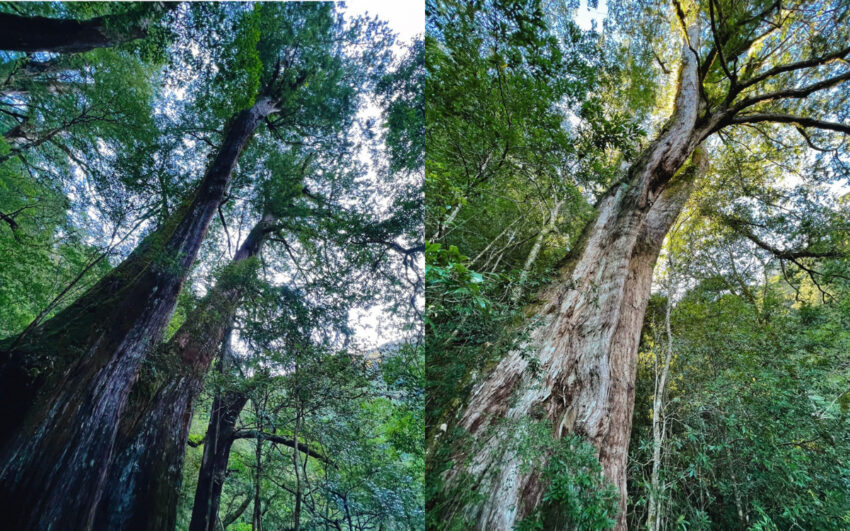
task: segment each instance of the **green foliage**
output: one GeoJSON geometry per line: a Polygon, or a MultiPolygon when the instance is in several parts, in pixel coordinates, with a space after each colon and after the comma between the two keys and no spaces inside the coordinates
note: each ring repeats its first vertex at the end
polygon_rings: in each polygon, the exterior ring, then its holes
{"type": "Polygon", "coordinates": [[[474,382],[474,375],[496,360],[514,344],[514,334],[509,327],[518,318],[518,309],[498,302],[505,280],[504,276],[492,274],[484,275],[467,267],[468,258],[460,253],[456,246],[450,245],[446,250],[441,244],[426,242],[426,310],[425,315],[427,362],[427,374],[426,427],[429,439],[434,436],[439,425],[447,421],[465,399],[474,382]]]}
{"type": "Polygon", "coordinates": [[[376,93],[381,98],[385,111],[386,143],[390,160],[390,171],[397,172],[402,170],[417,171],[423,166],[425,154],[425,116],[424,87],[425,81],[424,42],[420,40],[412,43],[406,54],[398,63],[394,71],[384,76],[376,85],[376,93]]]}
{"type": "Polygon", "coordinates": [[[243,13],[236,25],[236,32],[233,45],[236,52],[231,63],[222,72],[222,82],[227,85],[236,98],[232,101],[233,111],[239,111],[251,107],[260,88],[260,79],[263,67],[257,48],[261,36],[260,23],[262,16],[261,10],[257,9],[243,13]]]}
{"type": "Polygon", "coordinates": [[[594,447],[577,435],[569,435],[559,440],[553,438],[551,423],[544,421],[524,423],[519,429],[513,430],[516,435],[512,444],[516,445],[525,469],[542,468],[542,477],[545,484],[542,504],[532,513],[517,523],[516,529],[527,531],[557,528],[569,528],[595,530],[608,529],[616,523],[619,497],[616,487],[605,478],[594,447]]]}
{"type": "Polygon", "coordinates": [[[388,387],[399,391],[399,396],[391,400],[392,410],[390,419],[387,423],[386,433],[389,441],[398,452],[421,459],[424,454],[424,439],[422,431],[424,420],[425,359],[423,346],[404,344],[394,353],[383,356],[380,366],[384,382],[388,387]]]}
{"type": "Polygon", "coordinates": [[[19,333],[46,310],[41,319],[48,318],[65,307],[110,269],[109,261],[102,258],[101,250],[89,244],[75,232],[65,213],[68,203],[54,184],[38,182],[28,175],[19,173],[16,165],[8,164],[0,167],[0,211],[7,217],[0,221],[0,308],[0,337],[4,338],[19,333]]]}
{"type": "Polygon", "coordinates": [[[598,461],[595,448],[573,435],[561,441],[547,464],[545,476],[550,483],[543,499],[544,503],[552,503],[569,523],[582,529],[606,529],[614,525],[618,507],[619,495],[616,487],[605,479],[602,473],[602,468],[598,461]]]}
{"type": "MultiPolygon", "coordinates": [[[[816,290],[809,291],[806,299],[799,302],[794,288],[775,270],[760,283],[711,277],[690,288],[676,304],[672,314],[675,359],[672,366],[665,417],[676,420],[668,424],[661,481],[671,486],[663,495],[664,519],[697,529],[730,528],[784,529],[798,526],[807,529],[839,529],[850,516],[847,489],[850,473],[840,457],[850,451],[850,420],[840,403],[848,388],[848,294],[846,281],[835,276],[828,286],[833,298],[824,304],[816,290]],[[739,291],[744,288],[755,297],[751,301],[739,291]]],[[[635,520],[642,515],[649,487],[643,480],[647,470],[641,464],[651,452],[649,404],[654,378],[652,352],[664,347],[657,344],[658,311],[649,310],[638,373],[635,427],[632,437],[632,500],[635,520]]],[[[846,260],[832,261],[832,272],[847,271],[846,260]]],[[[700,276],[701,262],[697,261],[686,274],[700,276]]]]}

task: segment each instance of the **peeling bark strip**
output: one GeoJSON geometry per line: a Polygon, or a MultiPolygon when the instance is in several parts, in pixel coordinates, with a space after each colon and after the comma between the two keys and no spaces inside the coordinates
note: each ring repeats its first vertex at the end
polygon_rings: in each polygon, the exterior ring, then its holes
{"type": "MultiPolygon", "coordinates": [[[[619,488],[621,495],[617,529],[625,529],[627,455],[634,397],[635,362],[640,331],[651,284],[652,271],[665,235],[689,196],[694,176],[703,165],[703,156],[695,155],[689,171],[678,171],[709,132],[708,126],[697,127],[699,100],[698,60],[686,44],[683,49],[675,111],[657,140],[645,150],[624,181],[615,186],[599,201],[597,218],[588,225],[559,286],[546,294],[541,325],[532,330],[524,351],[533,353],[541,365],[537,378],[526,370],[529,357],[518,350],[508,354],[475,390],[458,424],[479,440],[468,464],[451,469],[445,478],[448,485],[467,474],[477,481],[476,493],[484,500],[458,509],[479,530],[508,530],[540,505],[545,491],[541,470],[521,471],[521,458],[511,446],[510,425],[528,418],[547,418],[557,439],[575,432],[596,446],[605,475],[619,488]]],[[[564,526],[558,514],[543,518],[552,529],[564,526]]],[[[690,41],[697,49],[698,31],[693,27],[689,33],[690,41]]]]}
{"type": "Polygon", "coordinates": [[[82,52],[97,48],[110,47],[124,42],[146,37],[146,29],[140,26],[134,28],[125,34],[121,35],[108,31],[107,26],[108,17],[100,17],[82,21],[70,19],[59,19],[43,17],[29,17],[0,12],[0,49],[9,51],[69,53],[82,52]]]}
{"type": "MultiPolygon", "coordinates": [[[[143,371],[134,387],[120,425],[112,461],[109,466],[103,500],[98,507],[95,522],[95,529],[150,530],[173,529],[176,524],[177,505],[182,477],[182,471],[194,401],[203,388],[203,382],[214,357],[232,324],[236,309],[243,295],[245,283],[220,282],[208,293],[167,344],[148,358],[153,370],[143,371]]],[[[260,253],[270,229],[277,219],[267,213],[251,231],[233,259],[232,267],[260,253]]]]}
{"type": "Polygon", "coordinates": [[[85,293],[76,302],[19,341],[10,339],[0,344],[0,415],[5,429],[0,438],[0,513],[9,529],[47,529],[60,523],[66,529],[90,529],[102,493],[119,423],[130,390],[148,349],[158,342],[172,312],[180,290],[218,206],[240,154],[261,121],[275,109],[271,98],[261,98],[254,106],[239,113],[231,123],[221,147],[193,197],[171,216],[162,229],[150,235],[125,261],[85,293]]]}

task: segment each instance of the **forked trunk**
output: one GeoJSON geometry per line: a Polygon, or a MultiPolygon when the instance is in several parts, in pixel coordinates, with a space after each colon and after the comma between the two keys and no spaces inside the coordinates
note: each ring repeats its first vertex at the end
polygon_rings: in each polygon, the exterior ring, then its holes
{"type": "Polygon", "coordinates": [[[233,119],[220,149],[193,197],[171,216],[162,229],[148,236],[132,255],[67,308],[23,337],[11,338],[0,344],[0,413],[4,428],[0,441],[0,513],[7,529],[49,529],[60,524],[67,529],[90,529],[102,493],[118,427],[131,388],[147,352],[158,343],[173,310],[178,295],[227,186],[240,153],[264,117],[275,109],[270,99],[261,97],[252,108],[242,111],[233,119]]]}
{"type": "MultiPolygon", "coordinates": [[[[701,150],[687,169],[679,171],[708,132],[708,125],[697,123],[699,104],[697,60],[688,45],[683,48],[678,90],[674,112],[658,139],[645,150],[624,181],[614,186],[597,204],[597,217],[586,228],[559,283],[543,296],[543,306],[524,346],[508,354],[474,390],[458,424],[473,436],[472,450],[454,460],[461,464],[448,471],[445,478],[448,489],[465,488],[458,483],[471,476],[475,499],[450,508],[480,530],[512,530],[516,523],[541,508],[545,530],[571,528],[557,506],[543,507],[545,484],[541,469],[527,469],[515,443],[516,427],[532,419],[549,421],[555,439],[575,433],[595,446],[606,477],[617,486],[621,495],[617,529],[625,529],[627,455],[633,407],[636,355],[641,327],[650,290],[653,268],[664,237],[690,194],[692,182],[702,166],[701,150]],[[535,357],[540,370],[529,371],[529,359],[535,357]]],[[[698,48],[698,30],[689,31],[691,44],[698,48]]]]}
{"type": "Polygon", "coordinates": [[[164,530],[174,529],[184,459],[193,409],[193,404],[203,387],[203,382],[213,359],[231,326],[245,287],[243,275],[254,276],[251,271],[237,272],[233,270],[260,252],[269,230],[277,218],[267,214],[252,230],[234,257],[231,268],[190,314],[171,340],[151,355],[132,392],[116,438],[115,451],[107,474],[103,500],[97,510],[95,528],[102,529],[164,530]]]}

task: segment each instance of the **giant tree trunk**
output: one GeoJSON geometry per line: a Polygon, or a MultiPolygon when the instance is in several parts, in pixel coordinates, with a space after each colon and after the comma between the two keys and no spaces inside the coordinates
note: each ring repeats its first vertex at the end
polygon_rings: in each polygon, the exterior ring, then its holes
{"type": "Polygon", "coordinates": [[[120,425],[112,461],[107,474],[104,497],[97,510],[95,527],[101,529],[165,530],[174,529],[182,471],[194,401],[203,387],[203,382],[212,361],[233,321],[236,310],[244,292],[246,276],[254,276],[250,271],[237,272],[233,270],[260,252],[270,229],[277,219],[267,213],[252,230],[234,257],[229,269],[191,313],[169,342],[152,354],[133,390],[120,425]]]}
{"type": "Polygon", "coordinates": [[[162,229],[152,234],[122,263],[65,310],[23,336],[0,343],[0,413],[4,429],[0,439],[0,510],[6,527],[17,529],[47,529],[60,523],[68,529],[89,529],[103,489],[120,418],[130,390],[146,353],[157,344],[173,310],[177,296],[224,193],[240,153],[261,121],[275,109],[272,100],[261,97],[254,106],[241,112],[233,119],[220,149],[192,198],[170,217],[162,229]]]}
{"type": "MultiPolygon", "coordinates": [[[[643,152],[624,180],[611,188],[597,205],[597,218],[586,227],[558,284],[543,295],[543,307],[524,347],[508,354],[474,390],[458,424],[473,436],[472,450],[456,458],[457,465],[444,476],[449,493],[471,475],[477,500],[459,503],[452,508],[480,530],[510,530],[519,521],[539,508],[544,510],[544,528],[561,529],[570,527],[556,507],[542,507],[545,484],[541,469],[525,469],[513,439],[517,425],[528,420],[547,420],[556,439],[575,433],[594,445],[606,477],[616,485],[621,495],[617,529],[625,529],[627,455],[633,406],[636,353],[654,267],[663,239],[690,194],[691,184],[703,157],[695,155],[689,170],[679,171],[711,128],[697,119],[700,105],[696,56],[686,44],[682,52],[678,91],[672,116],[658,138],[643,152]],[[532,355],[539,363],[539,372],[527,370],[532,355]]],[[[688,31],[692,45],[698,49],[698,30],[688,31]]]]}

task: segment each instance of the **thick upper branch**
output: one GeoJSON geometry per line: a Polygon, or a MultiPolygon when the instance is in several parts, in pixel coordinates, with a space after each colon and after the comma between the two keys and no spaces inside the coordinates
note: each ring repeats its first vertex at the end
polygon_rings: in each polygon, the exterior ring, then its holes
{"type": "Polygon", "coordinates": [[[733,106],[733,113],[760,102],[769,101],[780,99],[798,98],[805,98],[816,92],[834,87],[846,81],[850,80],[850,71],[845,73],[828,78],[810,85],[779,90],[746,98],[733,106]]]}
{"type": "Polygon", "coordinates": [[[850,134],[850,125],[811,118],[779,113],[754,113],[750,114],[737,115],[731,118],[729,124],[740,124],[764,122],[787,123],[796,124],[802,127],[808,127],[835,131],[850,134]]]}
{"type": "Polygon", "coordinates": [[[835,249],[831,249],[824,251],[816,251],[808,248],[794,249],[782,249],[770,244],[766,242],[751,230],[746,221],[734,217],[721,214],[721,218],[725,224],[737,233],[753,242],[758,247],[774,255],[776,258],[794,261],[803,258],[837,258],[842,256],[841,252],[835,249]]]}
{"type": "Polygon", "coordinates": [[[752,86],[769,78],[786,72],[819,66],[850,55],[850,45],[832,53],[787,64],[779,65],[753,77],[740,82],[739,88],[742,89],[752,86]]]}
{"type": "Polygon", "coordinates": [[[83,21],[68,19],[56,19],[44,17],[29,17],[0,12],[0,49],[9,51],[32,52],[42,51],[60,53],[82,52],[98,48],[114,46],[118,43],[144,37],[146,33],[142,27],[136,27],[121,36],[111,35],[106,31],[106,16],[83,21]]]}
{"type": "MultiPolygon", "coordinates": [[[[296,447],[294,439],[287,438],[279,435],[262,432],[255,430],[239,430],[233,434],[233,439],[252,438],[266,440],[292,448],[296,447]]],[[[305,444],[299,443],[297,449],[306,454],[317,459],[327,462],[329,460],[324,455],[310,448],[305,444]]]]}

